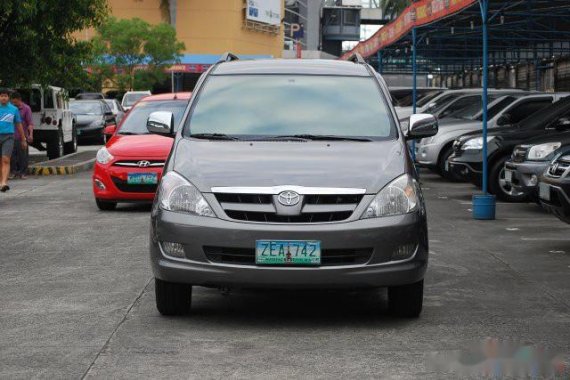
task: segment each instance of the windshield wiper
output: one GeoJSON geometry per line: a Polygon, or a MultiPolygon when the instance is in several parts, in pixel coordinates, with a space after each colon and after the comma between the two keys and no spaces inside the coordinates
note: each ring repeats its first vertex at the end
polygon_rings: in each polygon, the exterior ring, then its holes
{"type": "Polygon", "coordinates": [[[309,140],[332,141],[353,141],[368,142],[373,140],[369,139],[370,138],[354,137],[343,136],[325,135],[299,134],[298,134],[293,135],[286,135],[274,136],[268,137],[273,139],[278,138],[276,139],[296,138],[309,140]]]}
{"type": "Polygon", "coordinates": [[[199,133],[197,134],[191,134],[190,137],[201,139],[218,140],[239,140],[239,138],[225,134],[219,133],[199,133]]]}

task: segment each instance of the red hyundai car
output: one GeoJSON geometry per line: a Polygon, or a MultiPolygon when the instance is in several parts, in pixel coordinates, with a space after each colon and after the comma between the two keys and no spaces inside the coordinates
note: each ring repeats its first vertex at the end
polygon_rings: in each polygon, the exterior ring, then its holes
{"type": "Polygon", "coordinates": [[[164,165],[172,147],[173,138],[148,133],[146,124],[150,113],[158,111],[168,111],[174,113],[174,125],[178,124],[190,99],[191,93],[178,93],[156,95],[143,98],[133,107],[116,130],[112,130],[113,126],[107,128],[103,133],[112,135],[105,146],[98,151],[93,174],[93,190],[97,206],[102,210],[113,210],[119,202],[131,203],[142,202],[152,202],[159,182],[161,178],[164,165]]]}

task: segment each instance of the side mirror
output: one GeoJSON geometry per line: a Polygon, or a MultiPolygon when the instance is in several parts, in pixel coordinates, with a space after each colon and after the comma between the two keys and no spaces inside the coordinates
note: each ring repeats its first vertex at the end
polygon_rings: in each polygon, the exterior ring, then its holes
{"type": "Polygon", "coordinates": [[[103,130],[103,135],[105,143],[113,136],[116,130],[116,125],[107,125],[103,130]]]}
{"type": "Polygon", "coordinates": [[[432,115],[428,114],[412,114],[409,119],[408,132],[405,139],[411,140],[415,140],[433,136],[437,134],[438,130],[438,123],[437,118],[432,115]]]}
{"type": "Polygon", "coordinates": [[[561,117],[557,122],[556,128],[559,129],[565,130],[566,129],[570,129],[570,118],[566,117],[561,117]]]}
{"type": "Polygon", "coordinates": [[[510,114],[505,113],[499,117],[497,121],[497,125],[502,126],[506,125],[511,123],[511,118],[510,114]]]}
{"type": "Polygon", "coordinates": [[[151,133],[162,135],[172,135],[174,130],[174,116],[172,112],[164,111],[158,111],[150,114],[147,120],[147,130],[151,133]]]}

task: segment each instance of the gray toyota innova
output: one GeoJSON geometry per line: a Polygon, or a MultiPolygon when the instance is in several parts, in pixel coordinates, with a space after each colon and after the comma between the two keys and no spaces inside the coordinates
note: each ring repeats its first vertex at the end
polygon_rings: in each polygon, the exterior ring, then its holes
{"type": "MultiPolygon", "coordinates": [[[[402,133],[384,80],[358,55],[347,61],[317,60],[273,60],[241,61],[231,54],[227,54],[200,78],[174,138],[174,143],[153,205],[150,238],[150,252],[155,281],[157,309],[163,315],[180,315],[190,311],[192,286],[228,288],[388,288],[389,310],[396,315],[415,318],[422,310],[423,281],[428,259],[428,242],[425,206],[405,140],[435,135],[438,121],[430,115],[411,115],[408,132],[402,133]]],[[[172,113],[161,111],[150,114],[146,124],[149,132],[172,136],[174,129],[172,113]]]]}

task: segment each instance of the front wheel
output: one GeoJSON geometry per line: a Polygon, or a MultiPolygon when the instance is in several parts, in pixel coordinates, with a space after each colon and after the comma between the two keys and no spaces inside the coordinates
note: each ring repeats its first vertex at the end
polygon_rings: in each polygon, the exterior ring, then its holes
{"type": "Polygon", "coordinates": [[[64,147],[63,134],[60,128],[56,131],[52,132],[52,133],[47,142],[47,155],[49,160],[55,159],[64,156],[64,147]]]}
{"type": "Polygon", "coordinates": [[[388,300],[390,313],[398,317],[413,318],[417,318],[421,313],[423,305],[423,280],[408,285],[389,287],[388,290],[388,300]]]}
{"type": "Polygon", "coordinates": [[[76,153],[78,144],[77,139],[77,133],[75,123],[73,123],[72,126],[72,139],[71,141],[64,144],[64,153],[67,154],[76,153]]]}
{"type": "Polygon", "coordinates": [[[449,158],[453,153],[453,149],[451,145],[450,147],[445,148],[440,155],[438,162],[438,173],[444,178],[450,181],[457,182],[461,181],[463,179],[458,176],[449,170],[449,166],[447,162],[449,158]]]}
{"type": "Polygon", "coordinates": [[[171,315],[184,315],[190,313],[192,294],[192,286],[186,284],[174,283],[165,281],[155,278],[155,288],[156,306],[160,314],[168,316],[171,315]]]}
{"type": "Polygon", "coordinates": [[[512,202],[524,202],[528,201],[528,197],[522,192],[520,192],[513,188],[506,180],[504,167],[508,157],[505,156],[500,159],[491,166],[491,170],[489,172],[489,191],[503,201],[512,202]]]}
{"type": "Polygon", "coordinates": [[[100,199],[96,199],[96,204],[99,209],[103,211],[111,211],[115,209],[117,205],[117,203],[115,202],[105,201],[100,199]]]}

